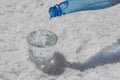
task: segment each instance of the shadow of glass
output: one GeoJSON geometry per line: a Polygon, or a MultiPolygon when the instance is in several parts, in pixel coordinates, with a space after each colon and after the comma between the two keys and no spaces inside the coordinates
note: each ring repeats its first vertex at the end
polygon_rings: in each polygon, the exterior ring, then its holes
{"type": "Polygon", "coordinates": [[[40,70],[48,74],[49,75],[58,75],[62,74],[65,70],[66,64],[66,60],[64,56],[63,57],[62,53],[58,52],[55,52],[51,59],[47,60],[44,61],[44,63],[40,63],[42,62],[35,59],[38,59],[33,55],[33,51],[29,49],[28,51],[30,55],[29,54],[29,58],[33,65],[40,70]],[[44,68],[41,68],[41,65],[44,65],[44,68]],[[51,62],[52,60],[52,64],[51,62]]]}
{"type": "Polygon", "coordinates": [[[107,65],[108,64],[112,64],[120,61],[120,40],[117,41],[117,42],[111,45],[104,48],[98,52],[93,56],[87,60],[87,61],[82,64],[78,63],[73,63],[67,62],[67,67],[75,69],[82,71],[97,67],[98,66],[107,65]]]}
{"type": "MultiPolygon", "coordinates": [[[[67,67],[78,70],[82,71],[97,67],[98,66],[100,66],[110,64],[116,63],[120,61],[120,39],[115,43],[102,49],[93,56],[90,58],[85,62],[81,64],[80,62],[76,63],[78,62],[71,63],[67,61],[66,60],[62,53],[58,52],[55,52],[55,53],[52,59],[56,62],[55,63],[54,65],[47,65],[43,71],[48,74],[51,75],[59,75],[63,73],[65,69],[65,67],[67,67]]],[[[30,52],[31,54],[31,51],[30,52]]]]}

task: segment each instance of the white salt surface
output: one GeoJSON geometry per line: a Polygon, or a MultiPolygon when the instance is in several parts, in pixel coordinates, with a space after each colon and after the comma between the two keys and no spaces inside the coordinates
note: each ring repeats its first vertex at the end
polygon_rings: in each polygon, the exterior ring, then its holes
{"type": "Polygon", "coordinates": [[[113,7],[107,9],[96,11],[89,11],[76,13],[67,15],[49,20],[48,9],[50,7],[59,2],[61,1],[59,0],[54,0],[56,1],[50,0],[1,0],[0,3],[0,80],[99,80],[120,80],[120,62],[113,64],[109,64],[101,66],[99,66],[93,69],[89,69],[89,70],[83,72],[76,70],[68,68],[66,68],[65,72],[59,76],[49,76],[40,71],[33,66],[28,57],[29,54],[27,50],[27,45],[26,36],[31,32],[35,30],[42,29],[46,29],[56,33],[58,36],[58,40],[57,47],[60,52],[65,56],[68,61],[73,62],[80,62],[82,63],[95,54],[103,48],[115,42],[116,42],[116,40],[120,38],[120,5],[117,5],[113,7]]]}

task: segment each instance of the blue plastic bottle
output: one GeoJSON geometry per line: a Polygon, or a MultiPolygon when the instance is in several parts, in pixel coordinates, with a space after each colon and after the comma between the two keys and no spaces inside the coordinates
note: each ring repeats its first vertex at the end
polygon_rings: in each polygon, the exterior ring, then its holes
{"type": "Polygon", "coordinates": [[[107,8],[117,4],[120,3],[120,0],[66,0],[54,6],[49,9],[50,18],[52,18],[58,16],[64,15],[70,13],[81,11],[92,10],[97,10],[107,8]]]}

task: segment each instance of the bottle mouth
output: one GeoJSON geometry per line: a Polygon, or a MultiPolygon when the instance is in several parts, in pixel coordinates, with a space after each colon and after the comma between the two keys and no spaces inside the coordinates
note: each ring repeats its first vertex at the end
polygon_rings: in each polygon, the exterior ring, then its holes
{"type": "Polygon", "coordinates": [[[54,6],[49,9],[49,13],[50,17],[51,18],[58,16],[61,16],[62,15],[61,10],[59,5],[58,4],[54,6]]]}

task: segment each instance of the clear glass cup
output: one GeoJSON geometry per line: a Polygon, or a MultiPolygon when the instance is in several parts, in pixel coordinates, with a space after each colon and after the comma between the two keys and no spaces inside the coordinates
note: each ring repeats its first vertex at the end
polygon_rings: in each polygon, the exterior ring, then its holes
{"type": "Polygon", "coordinates": [[[28,46],[29,54],[31,61],[32,61],[36,64],[38,68],[42,70],[47,72],[50,66],[54,64],[54,62],[53,58],[54,54],[56,51],[56,44],[58,39],[56,34],[50,31],[46,30],[37,30],[39,31],[34,31],[30,33],[27,37],[28,46]]]}

